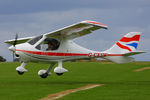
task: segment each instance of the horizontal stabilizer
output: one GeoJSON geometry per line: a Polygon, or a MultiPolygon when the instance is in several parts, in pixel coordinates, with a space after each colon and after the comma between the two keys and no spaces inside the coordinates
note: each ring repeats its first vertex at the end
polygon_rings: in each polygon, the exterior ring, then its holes
{"type": "Polygon", "coordinates": [[[130,56],[143,53],[147,53],[143,51],[134,51],[132,52],[128,52],[130,53],[123,54],[123,56],[130,56]]]}
{"type": "Polygon", "coordinates": [[[107,57],[103,57],[106,59],[113,62],[118,63],[128,63],[136,60],[133,59],[135,58],[124,56],[105,56],[107,57]]]}

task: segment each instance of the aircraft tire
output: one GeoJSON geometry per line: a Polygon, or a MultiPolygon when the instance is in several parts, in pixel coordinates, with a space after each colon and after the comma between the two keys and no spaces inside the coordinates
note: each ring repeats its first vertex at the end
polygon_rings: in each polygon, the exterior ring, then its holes
{"type": "Polygon", "coordinates": [[[59,76],[60,76],[64,74],[65,73],[55,73],[59,76]]]}
{"type": "Polygon", "coordinates": [[[40,74],[41,78],[47,78],[48,74],[49,73],[46,73],[41,75],[40,74]]]}
{"type": "Polygon", "coordinates": [[[23,75],[25,73],[23,72],[17,71],[19,75],[23,75]]]}

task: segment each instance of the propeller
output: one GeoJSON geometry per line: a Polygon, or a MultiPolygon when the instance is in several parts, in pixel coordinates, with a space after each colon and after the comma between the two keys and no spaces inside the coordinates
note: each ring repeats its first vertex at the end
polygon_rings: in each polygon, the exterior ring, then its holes
{"type": "Polygon", "coordinates": [[[17,43],[18,35],[19,34],[16,34],[14,43],[13,44],[14,51],[13,52],[13,62],[15,59],[15,51],[16,47],[15,47],[17,43]]]}
{"type": "Polygon", "coordinates": [[[15,58],[15,56],[18,56],[15,54],[16,50],[16,46],[18,38],[18,34],[16,34],[14,41],[12,45],[12,47],[11,45],[8,49],[13,52],[13,62],[15,58]]]}
{"type": "Polygon", "coordinates": [[[16,34],[15,39],[13,46],[15,47],[16,43],[17,45],[18,34],[16,34]]]}

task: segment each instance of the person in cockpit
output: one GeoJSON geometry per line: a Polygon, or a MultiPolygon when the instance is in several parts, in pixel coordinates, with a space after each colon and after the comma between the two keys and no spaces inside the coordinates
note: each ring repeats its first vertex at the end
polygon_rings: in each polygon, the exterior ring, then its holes
{"type": "Polygon", "coordinates": [[[55,50],[56,48],[57,43],[55,41],[52,41],[48,42],[48,49],[47,47],[46,51],[52,50],[55,50]]]}

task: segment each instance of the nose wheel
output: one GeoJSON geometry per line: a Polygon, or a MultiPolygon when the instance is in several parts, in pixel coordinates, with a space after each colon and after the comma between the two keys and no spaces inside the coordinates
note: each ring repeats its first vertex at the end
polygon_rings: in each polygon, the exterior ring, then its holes
{"type": "Polygon", "coordinates": [[[16,70],[17,71],[19,75],[23,75],[25,71],[26,72],[28,71],[24,68],[26,64],[26,63],[23,62],[21,65],[22,66],[17,67],[16,70]]]}
{"type": "Polygon", "coordinates": [[[25,73],[23,72],[17,71],[19,75],[23,75],[25,73]]]}

